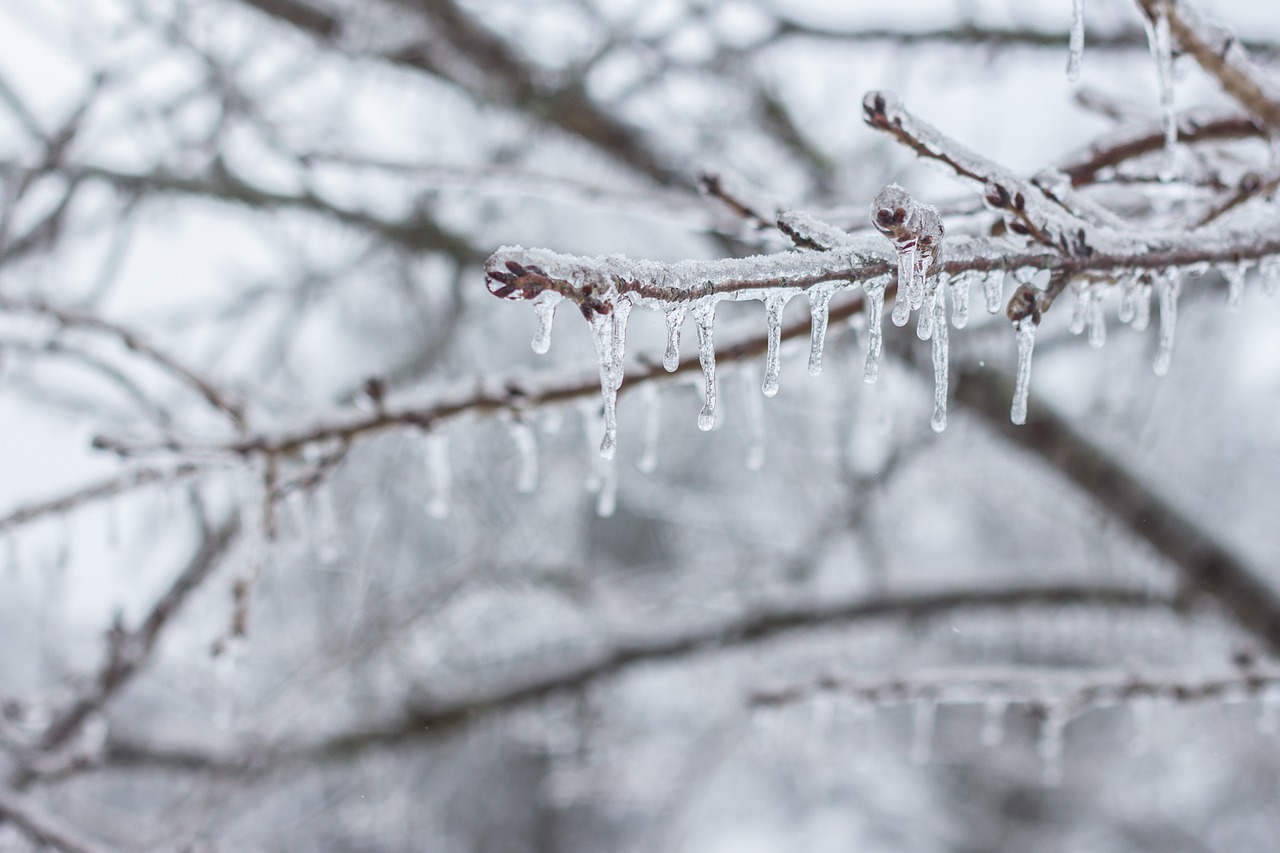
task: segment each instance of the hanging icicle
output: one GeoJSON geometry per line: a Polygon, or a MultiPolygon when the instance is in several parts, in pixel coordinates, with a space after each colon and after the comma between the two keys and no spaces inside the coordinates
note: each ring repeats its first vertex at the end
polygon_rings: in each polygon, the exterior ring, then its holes
{"type": "Polygon", "coordinates": [[[1177,118],[1174,94],[1174,77],[1172,40],[1167,10],[1164,3],[1155,3],[1155,19],[1144,18],[1150,50],[1156,66],[1161,112],[1161,123],[1165,141],[1164,160],[1159,172],[1160,179],[1165,182],[1171,181],[1176,173],[1175,162],[1177,138],[1177,118]]]}
{"type": "Polygon", "coordinates": [[[532,300],[536,321],[536,328],[532,343],[532,350],[538,354],[544,354],[549,351],[553,324],[556,308],[563,299],[562,294],[548,289],[532,300]]]}
{"type": "Polygon", "coordinates": [[[814,286],[808,292],[811,315],[811,336],[808,372],[810,376],[819,376],[822,370],[823,355],[829,315],[829,307],[832,291],[829,287],[814,286]]]}
{"type": "Polygon", "coordinates": [[[698,416],[698,428],[704,431],[709,431],[715,426],[717,397],[716,380],[716,367],[713,336],[716,302],[712,300],[704,300],[695,307],[693,313],[698,335],[699,358],[704,377],[704,405],[698,416]]]}
{"type": "Polygon", "coordinates": [[[949,280],[952,309],[951,323],[955,329],[964,329],[967,325],[969,314],[970,292],[973,273],[962,273],[949,280]]]}
{"type": "Polygon", "coordinates": [[[882,323],[883,307],[886,284],[884,278],[864,282],[864,304],[867,346],[863,377],[866,384],[874,384],[878,378],[880,358],[882,349],[882,323]]]}
{"type": "Polygon", "coordinates": [[[792,294],[786,293],[771,293],[765,300],[767,332],[767,349],[765,370],[761,388],[764,395],[768,397],[774,397],[779,389],[781,332],[781,315],[792,294]]]}
{"type": "Polygon", "coordinates": [[[1076,82],[1080,76],[1085,40],[1084,0],[1072,0],[1072,21],[1069,40],[1069,54],[1066,74],[1069,82],[1076,82]]]}
{"type": "Polygon", "coordinates": [[[897,253],[898,267],[897,288],[892,316],[895,325],[902,326],[908,322],[910,311],[921,308],[925,301],[930,277],[938,272],[944,229],[941,218],[936,208],[917,202],[900,186],[893,184],[882,188],[871,204],[871,221],[875,228],[893,243],[897,253]]]}
{"type": "Polygon", "coordinates": [[[933,313],[934,317],[932,339],[932,362],[934,370],[934,408],[931,420],[931,428],[939,434],[946,429],[949,368],[949,347],[946,311],[946,289],[938,285],[934,299],[933,313]]]}
{"type": "Polygon", "coordinates": [[[1153,366],[1156,375],[1165,376],[1169,372],[1173,350],[1177,316],[1177,306],[1181,285],[1181,271],[1172,267],[1163,271],[1156,279],[1156,288],[1159,301],[1160,313],[1157,353],[1153,366]]]}
{"type": "Polygon", "coordinates": [[[1036,332],[1038,325],[1032,317],[1026,317],[1017,322],[1016,327],[1018,346],[1018,360],[1014,395],[1011,410],[1011,422],[1018,425],[1025,424],[1027,415],[1032,357],[1036,332]]]}
{"type": "Polygon", "coordinates": [[[665,316],[667,339],[663,360],[664,369],[669,372],[674,372],[678,367],[680,359],[679,355],[681,332],[687,309],[685,303],[679,303],[666,309],[665,316]]]}

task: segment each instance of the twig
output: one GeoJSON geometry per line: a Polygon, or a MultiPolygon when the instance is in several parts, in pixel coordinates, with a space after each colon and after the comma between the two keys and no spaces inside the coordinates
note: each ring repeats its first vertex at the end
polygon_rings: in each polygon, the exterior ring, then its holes
{"type": "Polygon", "coordinates": [[[20,794],[0,789],[0,820],[7,820],[37,845],[48,845],[66,853],[109,853],[110,848],[80,833],[20,794]]]}
{"type": "Polygon", "coordinates": [[[93,330],[115,338],[128,349],[146,358],[196,391],[216,410],[226,415],[238,429],[245,429],[247,425],[243,406],[198,373],[148,342],[135,332],[92,313],[55,306],[43,298],[33,297],[22,298],[0,294],[0,310],[15,313],[34,313],[51,318],[63,327],[93,330]]]}
{"type": "Polygon", "coordinates": [[[113,497],[158,483],[174,482],[190,477],[204,469],[198,466],[187,462],[171,467],[138,468],[100,481],[54,498],[24,505],[0,518],[0,536],[33,521],[53,515],[61,515],[93,502],[113,497]]]}

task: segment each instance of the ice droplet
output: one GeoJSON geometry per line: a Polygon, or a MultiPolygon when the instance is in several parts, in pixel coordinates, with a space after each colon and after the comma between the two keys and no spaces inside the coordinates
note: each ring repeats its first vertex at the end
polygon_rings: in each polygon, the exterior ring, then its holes
{"type": "Polygon", "coordinates": [[[528,494],[535,490],[538,477],[538,452],[536,436],[531,425],[522,420],[512,420],[509,425],[509,432],[517,450],[519,463],[516,487],[519,493],[528,494]]]}
{"type": "Polygon", "coordinates": [[[651,380],[642,386],[640,399],[645,415],[645,428],[642,453],[636,467],[643,473],[652,473],[657,468],[657,448],[660,429],[661,415],[660,401],[657,384],[651,380]]]}
{"type": "Polygon", "coordinates": [[[997,269],[987,272],[983,279],[983,286],[986,309],[991,314],[996,314],[1000,312],[1003,300],[1003,283],[1005,274],[1003,270],[997,269]]]}
{"type": "Polygon", "coordinates": [[[1027,413],[1031,364],[1037,325],[1030,316],[1019,321],[1016,325],[1018,348],[1018,362],[1015,383],[1015,388],[1011,411],[1011,422],[1018,425],[1025,424],[1027,413]]]}
{"type": "Polygon", "coordinates": [[[557,306],[564,299],[561,294],[552,290],[545,290],[532,301],[536,319],[536,328],[532,343],[532,350],[538,354],[544,354],[549,351],[554,317],[557,306]]]}
{"type": "Polygon", "coordinates": [[[1160,319],[1158,337],[1157,352],[1153,367],[1155,374],[1159,376],[1166,376],[1171,364],[1176,326],[1178,297],[1181,289],[1181,275],[1179,269],[1170,267],[1157,277],[1156,284],[1160,309],[1160,319]]]}
{"type": "Polygon", "coordinates": [[[828,288],[816,287],[810,289],[808,294],[810,303],[811,317],[811,341],[808,365],[808,372],[810,376],[816,376],[821,373],[824,347],[829,315],[829,304],[832,291],[828,288]]]}
{"type": "Polygon", "coordinates": [[[765,299],[767,331],[767,347],[765,371],[761,388],[764,395],[768,397],[774,397],[779,389],[781,330],[781,315],[790,296],[789,292],[784,294],[772,294],[765,299]]]}
{"type": "Polygon", "coordinates": [[[991,748],[999,745],[1003,742],[1005,733],[1005,721],[1008,705],[1008,701],[1002,697],[993,697],[986,700],[980,736],[981,742],[984,746],[991,748]]]}
{"type": "Polygon", "coordinates": [[[931,420],[931,427],[935,432],[940,433],[945,430],[947,421],[948,371],[949,351],[948,332],[946,319],[946,290],[941,286],[937,286],[933,307],[932,361],[934,370],[934,408],[931,420]]]}
{"type": "Polygon", "coordinates": [[[1167,11],[1163,3],[1155,3],[1155,20],[1144,18],[1151,54],[1155,62],[1161,111],[1161,124],[1165,141],[1164,162],[1159,171],[1160,180],[1167,182],[1175,176],[1175,159],[1177,139],[1177,119],[1174,92],[1172,41],[1167,11]]]}
{"type": "Polygon", "coordinates": [[[964,329],[968,322],[971,282],[973,277],[972,273],[963,273],[950,280],[952,308],[952,326],[957,329],[964,329]]]}
{"type": "Polygon", "coordinates": [[[685,304],[681,303],[668,307],[665,314],[667,341],[663,359],[664,369],[669,372],[673,372],[678,369],[681,331],[685,319],[687,308],[685,304]]]}
{"type": "Polygon", "coordinates": [[[716,379],[716,368],[713,335],[716,302],[708,300],[698,304],[693,311],[698,335],[699,351],[699,358],[704,377],[704,405],[699,414],[698,427],[705,432],[714,428],[716,417],[715,412],[717,400],[716,379]]]}
{"type": "Polygon", "coordinates": [[[864,370],[864,382],[871,384],[875,383],[878,377],[880,359],[882,348],[882,322],[883,306],[886,284],[882,278],[864,283],[864,304],[867,338],[867,349],[864,370]]]}
{"type": "Polygon", "coordinates": [[[1069,53],[1066,73],[1068,81],[1073,83],[1079,80],[1085,41],[1084,0],[1073,0],[1072,11],[1072,21],[1069,42],[1069,53]]]}
{"type": "Polygon", "coordinates": [[[427,512],[434,519],[444,519],[449,515],[452,475],[448,451],[448,438],[443,432],[431,431],[425,435],[425,457],[429,495],[427,512]]]}
{"type": "Polygon", "coordinates": [[[937,703],[933,697],[922,697],[915,700],[913,708],[913,720],[912,737],[909,756],[911,763],[921,765],[928,763],[932,755],[932,745],[936,721],[937,703]]]}
{"type": "Polygon", "coordinates": [[[746,468],[751,471],[759,471],[763,466],[765,459],[765,416],[763,400],[755,393],[756,381],[756,371],[749,366],[743,368],[742,373],[746,395],[745,414],[749,444],[746,459],[746,468]]]}

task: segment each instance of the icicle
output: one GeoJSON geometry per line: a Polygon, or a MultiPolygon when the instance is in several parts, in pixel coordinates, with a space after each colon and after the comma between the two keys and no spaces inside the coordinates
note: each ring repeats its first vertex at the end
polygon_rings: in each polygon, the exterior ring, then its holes
{"type": "Polygon", "coordinates": [[[932,745],[936,720],[937,702],[933,697],[920,697],[914,702],[912,737],[909,757],[912,764],[921,765],[928,763],[932,754],[932,745]]]}
{"type": "Polygon", "coordinates": [[[555,310],[564,297],[554,290],[545,290],[532,301],[537,323],[535,334],[532,341],[532,350],[538,354],[544,354],[549,351],[555,310]]]}
{"type": "Polygon", "coordinates": [[[1135,331],[1141,332],[1146,330],[1150,324],[1152,286],[1147,281],[1140,281],[1136,286],[1134,296],[1134,311],[1131,326],[1135,331]]]}
{"type": "Polygon", "coordinates": [[[443,432],[431,431],[425,437],[425,449],[429,495],[428,512],[432,518],[443,519],[449,515],[450,509],[451,473],[447,437],[443,432]]]}
{"type": "Polygon", "coordinates": [[[831,296],[831,290],[827,288],[811,288],[808,295],[810,303],[811,317],[811,344],[808,365],[808,372],[810,376],[818,376],[822,370],[822,361],[829,314],[829,303],[831,296]]]}
{"type": "Polygon", "coordinates": [[[617,428],[616,413],[617,387],[615,383],[615,374],[620,372],[620,366],[615,366],[614,325],[613,314],[597,314],[592,315],[591,321],[593,336],[598,362],[603,402],[603,435],[599,449],[600,455],[606,459],[612,459],[616,451],[616,432],[617,428]]]}
{"type": "Polygon", "coordinates": [[[1095,293],[1089,303],[1087,323],[1088,327],[1088,339],[1091,346],[1095,348],[1100,348],[1105,344],[1106,334],[1106,323],[1102,295],[1095,293]]]}
{"type": "Polygon", "coordinates": [[[536,436],[531,426],[523,420],[512,420],[509,425],[509,431],[518,453],[519,465],[516,488],[519,493],[528,494],[535,490],[538,477],[538,452],[536,436]]]}
{"type": "Polygon", "coordinates": [[[1222,267],[1221,272],[1228,283],[1228,307],[1232,310],[1238,310],[1242,302],[1244,291],[1246,275],[1249,266],[1247,262],[1241,262],[1236,264],[1222,267]]]}
{"type": "Polygon", "coordinates": [[[1170,181],[1174,177],[1175,155],[1177,139],[1177,119],[1174,92],[1172,42],[1167,11],[1162,3],[1156,3],[1155,21],[1144,19],[1151,51],[1156,67],[1161,113],[1161,121],[1165,142],[1165,162],[1161,167],[1159,176],[1162,181],[1170,181]]]}
{"type": "Polygon", "coordinates": [[[631,299],[624,297],[618,298],[613,307],[611,329],[611,343],[612,347],[610,365],[613,377],[613,389],[618,391],[623,383],[627,324],[632,305],[631,299]]]}
{"type": "Polygon", "coordinates": [[[914,244],[909,252],[899,251],[899,268],[894,305],[891,316],[891,320],[894,325],[900,327],[905,326],[909,319],[911,310],[910,299],[910,286],[911,270],[914,266],[914,244]]]}
{"type": "Polygon", "coordinates": [[[1062,758],[1063,752],[1065,728],[1069,718],[1065,708],[1055,704],[1046,709],[1044,718],[1041,723],[1037,745],[1037,753],[1041,763],[1041,780],[1047,786],[1055,786],[1061,783],[1063,772],[1062,758]]]}
{"type": "Polygon", "coordinates": [[[609,459],[599,461],[599,485],[597,493],[596,508],[597,516],[603,518],[612,517],[616,510],[617,490],[617,466],[614,460],[609,459]]]}
{"type": "Polygon", "coordinates": [[[1259,710],[1257,720],[1257,727],[1259,732],[1265,735],[1274,735],[1280,731],[1280,685],[1272,684],[1263,689],[1259,697],[1259,710]]]}
{"type": "Polygon", "coordinates": [[[1030,316],[1019,321],[1016,325],[1018,344],[1018,362],[1014,395],[1011,411],[1011,422],[1018,425],[1024,424],[1027,416],[1031,364],[1037,325],[1030,316]]]}
{"type": "Polygon", "coordinates": [[[657,384],[651,381],[644,384],[641,389],[641,402],[645,415],[645,428],[642,453],[636,467],[643,473],[651,473],[657,469],[657,448],[660,428],[661,412],[657,384]]]}
{"type": "Polygon", "coordinates": [[[1136,315],[1136,309],[1138,285],[1136,277],[1128,276],[1121,284],[1121,296],[1117,314],[1119,320],[1123,323],[1132,323],[1136,315]]]}
{"type": "Polygon", "coordinates": [[[946,317],[946,290],[938,285],[933,308],[934,312],[932,358],[935,385],[934,392],[934,408],[930,426],[938,434],[946,429],[947,413],[949,344],[946,317]]]}
{"type": "Polygon", "coordinates": [[[867,350],[864,368],[864,382],[871,384],[876,382],[879,370],[879,364],[882,347],[882,320],[885,285],[884,279],[864,283],[864,303],[867,337],[867,350]]]}
{"type": "Polygon", "coordinates": [[[341,554],[341,543],[339,537],[339,522],[333,499],[332,486],[321,484],[311,491],[313,529],[317,529],[319,538],[316,555],[322,565],[328,566],[334,564],[341,554]]]}
{"type": "Polygon", "coordinates": [[[1130,710],[1132,718],[1132,732],[1129,747],[1129,751],[1132,756],[1138,756],[1147,752],[1150,747],[1152,722],[1154,703],[1149,696],[1135,696],[1130,703],[1130,710]]]}
{"type": "Polygon", "coordinates": [[[939,298],[938,294],[944,289],[939,284],[934,287],[928,289],[921,307],[918,317],[916,335],[921,340],[930,340],[933,334],[934,324],[935,306],[939,298]]]}
{"type": "Polygon", "coordinates": [[[715,412],[717,399],[716,384],[716,368],[713,335],[716,303],[712,301],[704,301],[694,308],[694,317],[697,329],[699,344],[699,358],[705,380],[704,405],[698,417],[698,425],[700,430],[709,431],[714,427],[716,418],[715,412]]]}
{"type": "Polygon", "coordinates": [[[666,310],[665,315],[667,334],[667,342],[663,360],[664,369],[669,372],[673,372],[678,368],[681,331],[685,318],[687,309],[684,303],[671,306],[666,310]]]}
{"type": "Polygon", "coordinates": [[[1073,0],[1072,19],[1069,42],[1069,55],[1066,73],[1069,82],[1073,83],[1079,80],[1085,40],[1084,0],[1073,0]]]}
{"type": "Polygon", "coordinates": [[[952,326],[957,329],[965,329],[968,320],[971,283],[973,277],[972,273],[963,273],[950,280],[952,308],[952,326]]]}
{"type": "Polygon", "coordinates": [[[980,737],[982,745],[991,748],[999,745],[1004,741],[1005,731],[1005,719],[1009,701],[1002,697],[993,697],[988,699],[985,704],[980,737]]]}
{"type": "Polygon", "coordinates": [[[600,407],[589,402],[585,402],[580,405],[583,437],[586,441],[589,460],[589,467],[584,483],[584,488],[587,492],[596,493],[600,490],[602,483],[601,471],[604,463],[603,457],[598,452],[594,437],[603,429],[602,413],[600,407]]]}
{"type": "Polygon", "coordinates": [[[772,397],[776,395],[779,389],[781,330],[781,314],[791,294],[772,294],[765,299],[768,346],[767,350],[765,371],[761,388],[765,396],[772,397]]]}
{"type": "Polygon", "coordinates": [[[742,371],[746,395],[745,413],[749,445],[746,458],[746,467],[751,471],[759,471],[763,466],[765,459],[765,442],[764,405],[760,396],[755,393],[756,379],[756,370],[745,366],[742,371]]]}
{"type": "Polygon", "coordinates": [[[1157,353],[1153,368],[1157,376],[1164,376],[1168,373],[1172,356],[1177,315],[1177,303],[1181,285],[1180,271],[1176,268],[1168,268],[1162,275],[1158,276],[1156,285],[1159,299],[1160,313],[1157,353]]]}
{"type": "Polygon", "coordinates": [[[1259,265],[1259,270],[1262,281],[1262,289],[1265,296],[1272,297],[1280,292],[1280,256],[1270,256],[1262,259],[1259,265]]]}
{"type": "Polygon", "coordinates": [[[997,269],[988,272],[983,278],[983,286],[986,309],[991,314],[996,314],[1000,312],[1003,300],[1003,283],[1005,274],[1003,270],[997,269]]]}
{"type": "Polygon", "coordinates": [[[1076,335],[1083,333],[1086,327],[1087,317],[1092,296],[1090,289],[1082,284],[1073,287],[1075,295],[1071,317],[1069,323],[1069,330],[1071,334],[1076,335]]]}

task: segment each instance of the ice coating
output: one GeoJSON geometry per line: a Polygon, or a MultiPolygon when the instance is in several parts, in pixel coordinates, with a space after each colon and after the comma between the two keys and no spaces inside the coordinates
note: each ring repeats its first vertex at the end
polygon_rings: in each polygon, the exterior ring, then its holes
{"type": "Polygon", "coordinates": [[[870,213],[873,226],[893,243],[897,256],[897,288],[892,318],[895,325],[902,326],[906,324],[910,311],[921,308],[925,302],[930,275],[937,271],[944,232],[944,228],[938,211],[930,205],[918,203],[899,185],[893,183],[883,188],[872,201],[870,213]]]}
{"type": "Polygon", "coordinates": [[[1011,408],[1011,422],[1018,425],[1025,424],[1027,415],[1031,366],[1037,325],[1030,316],[1017,322],[1016,326],[1018,350],[1018,361],[1016,374],[1014,395],[1011,408]]]}
{"type": "Polygon", "coordinates": [[[1069,82],[1076,82],[1080,76],[1085,40],[1084,0],[1072,0],[1072,20],[1069,41],[1069,53],[1066,74],[1069,82]]]}
{"type": "Polygon", "coordinates": [[[766,363],[762,386],[762,390],[765,396],[772,397],[776,395],[779,389],[781,332],[781,315],[791,294],[786,292],[771,294],[765,299],[767,334],[767,344],[766,363]]]}
{"type": "Polygon", "coordinates": [[[1135,331],[1144,331],[1148,328],[1150,321],[1152,284],[1139,278],[1134,289],[1133,315],[1131,325],[1135,331]]]}

